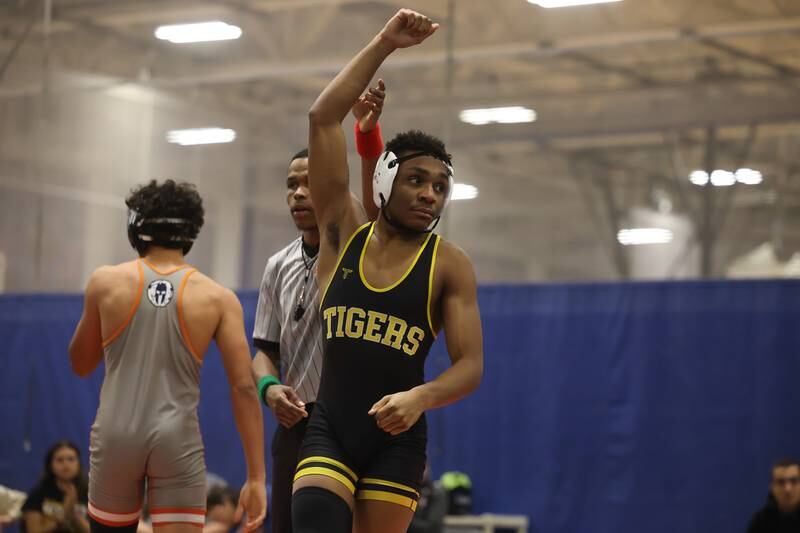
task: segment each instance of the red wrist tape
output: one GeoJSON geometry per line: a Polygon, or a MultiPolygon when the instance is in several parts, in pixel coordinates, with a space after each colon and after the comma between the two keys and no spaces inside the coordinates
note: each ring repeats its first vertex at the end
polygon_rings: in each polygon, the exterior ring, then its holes
{"type": "Polygon", "coordinates": [[[363,159],[373,159],[379,157],[382,153],[384,149],[383,139],[381,135],[380,124],[376,124],[374,129],[366,133],[361,132],[359,127],[358,120],[355,123],[355,136],[357,152],[363,159]]]}

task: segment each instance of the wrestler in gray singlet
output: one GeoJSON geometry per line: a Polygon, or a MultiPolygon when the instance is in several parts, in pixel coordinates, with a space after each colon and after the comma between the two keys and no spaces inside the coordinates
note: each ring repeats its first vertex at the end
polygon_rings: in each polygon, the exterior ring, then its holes
{"type": "Polygon", "coordinates": [[[201,361],[194,355],[187,337],[181,305],[185,281],[196,270],[188,266],[161,275],[139,259],[139,296],[127,322],[104,341],[105,377],[96,418],[91,431],[90,458],[89,514],[99,522],[113,527],[136,523],[141,510],[144,480],[147,479],[149,506],[154,525],[173,523],[189,523],[203,526],[206,497],[204,451],[197,414],[201,361]]]}

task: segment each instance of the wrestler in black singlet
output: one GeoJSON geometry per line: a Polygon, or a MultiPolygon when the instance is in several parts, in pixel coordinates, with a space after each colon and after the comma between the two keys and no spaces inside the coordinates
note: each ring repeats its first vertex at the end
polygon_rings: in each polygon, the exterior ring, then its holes
{"type": "Polygon", "coordinates": [[[424,414],[408,431],[393,436],[379,428],[375,418],[367,413],[383,396],[409,390],[424,383],[424,363],[435,337],[431,321],[430,304],[436,253],[440,237],[430,233],[407,271],[395,284],[385,288],[372,288],[364,277],[362,268],[363,258],[375,223],[369,223],[356,230],[344,247],[327,289],[321,299],[322,332],[324,339],[324,359],[321,382],[315,409],[310,419],[295,479],[312,474],[320,474],[339,480],[359,499],[388,501],[415,509],[426,460],[427,427],[424,414]]]}

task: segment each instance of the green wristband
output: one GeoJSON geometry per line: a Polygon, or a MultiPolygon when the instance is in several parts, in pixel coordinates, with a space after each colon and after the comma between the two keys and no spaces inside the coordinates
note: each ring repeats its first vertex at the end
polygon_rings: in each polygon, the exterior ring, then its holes
{"type": "Polygon", "coordinates": [[[257,386],[258,388],[259,397],[266,406],[267,402],[265,395],[268,388],[272,385],[281,384],[280,380],[275,376],[271,375],[266,375],[260,379],[257,386]]]}

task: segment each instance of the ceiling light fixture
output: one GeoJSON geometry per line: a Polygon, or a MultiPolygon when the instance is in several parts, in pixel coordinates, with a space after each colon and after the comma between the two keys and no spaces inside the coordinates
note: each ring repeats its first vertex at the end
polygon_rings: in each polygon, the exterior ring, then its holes
{"type": "Polygon", "coordinates": [[[535,121],[537,117],[536,112],[532,109],[520,106],[512,106],[508,107],[501,107],[477,109],[466,109],[461,111],[459,115],[460,121],[475,125],[484,125],[494,123],[503,124],[526,123],[535,121]]]}
{"type": "Polygon", "coordinates": [[[467,200],[476,198],[478,195],[478,188],[472,185],[461,183],[455,183],[451,200],[467,200]]]}
{"type": "Polygon", "coordinates": [[[712,185],[717,186],[730,186],[736,184],[736,178],[733,172],[725,170],[717,169],[712,172],[710,178],[712,185]]]}
{"type": "Polygon", "coordinates": [[[719,169],[713,171],[710,176],[705,170],[695,170],[690,173],[689,179],[692,184],[700,186],[706,186],[710,181],[713,186],[729,186],[733,185],[737,182],[747,185],[756,185],[763,182],[763,176],[761,172],[750,168],[740,168],[735,173],[727,170],[719,169]]]}
{"type": "Polygon", "coordinates": [[[242,34],[242,30],[237,26],[231,25],[221,21],[211,21],[207,22],[159,26],[154,33],[156,38],[178,44],[226,40],[238,39],[242,34]]]}
{"type": "Polygon", "coordinates": [[[537,5],[544,8],[553,8],[577,6],[606,3],[618,2],[622,0],[528,0],[529,3],[537,5]]]}
{"type": "Polygon", "coordinates": [[[763,177],[761,172],[752,169],[746,168],[739,168],[735,173],[735,177],[738,182],[747,185],[755,185],[759,184],[763,181],[763,177]]]}
{"type": "Polygon", "coordinates": [[[197,128],[195,129],[172,130],[167,133],[166,137],[168,142],[186,146],[208,144],[229,143],[235,140],[236,136],[236,132],[232,129],[216,128],[197,128]]]}
{"type": "Polygon", "coordinates": [[[689,178],[692,183],[699,186],[703,186],[707,184],[709,180],[709,176],[707,172],[703,170],[696,170],[691,172],[689,178]]]}
{"type": "Polygon", "coordinates": [[[623,229],[618,232],[617,237],[618,242],[625,245],[667,244],[672,241],[673,237],[672,231],[661,228],[632,228],[630,229],[623,229]]]}

